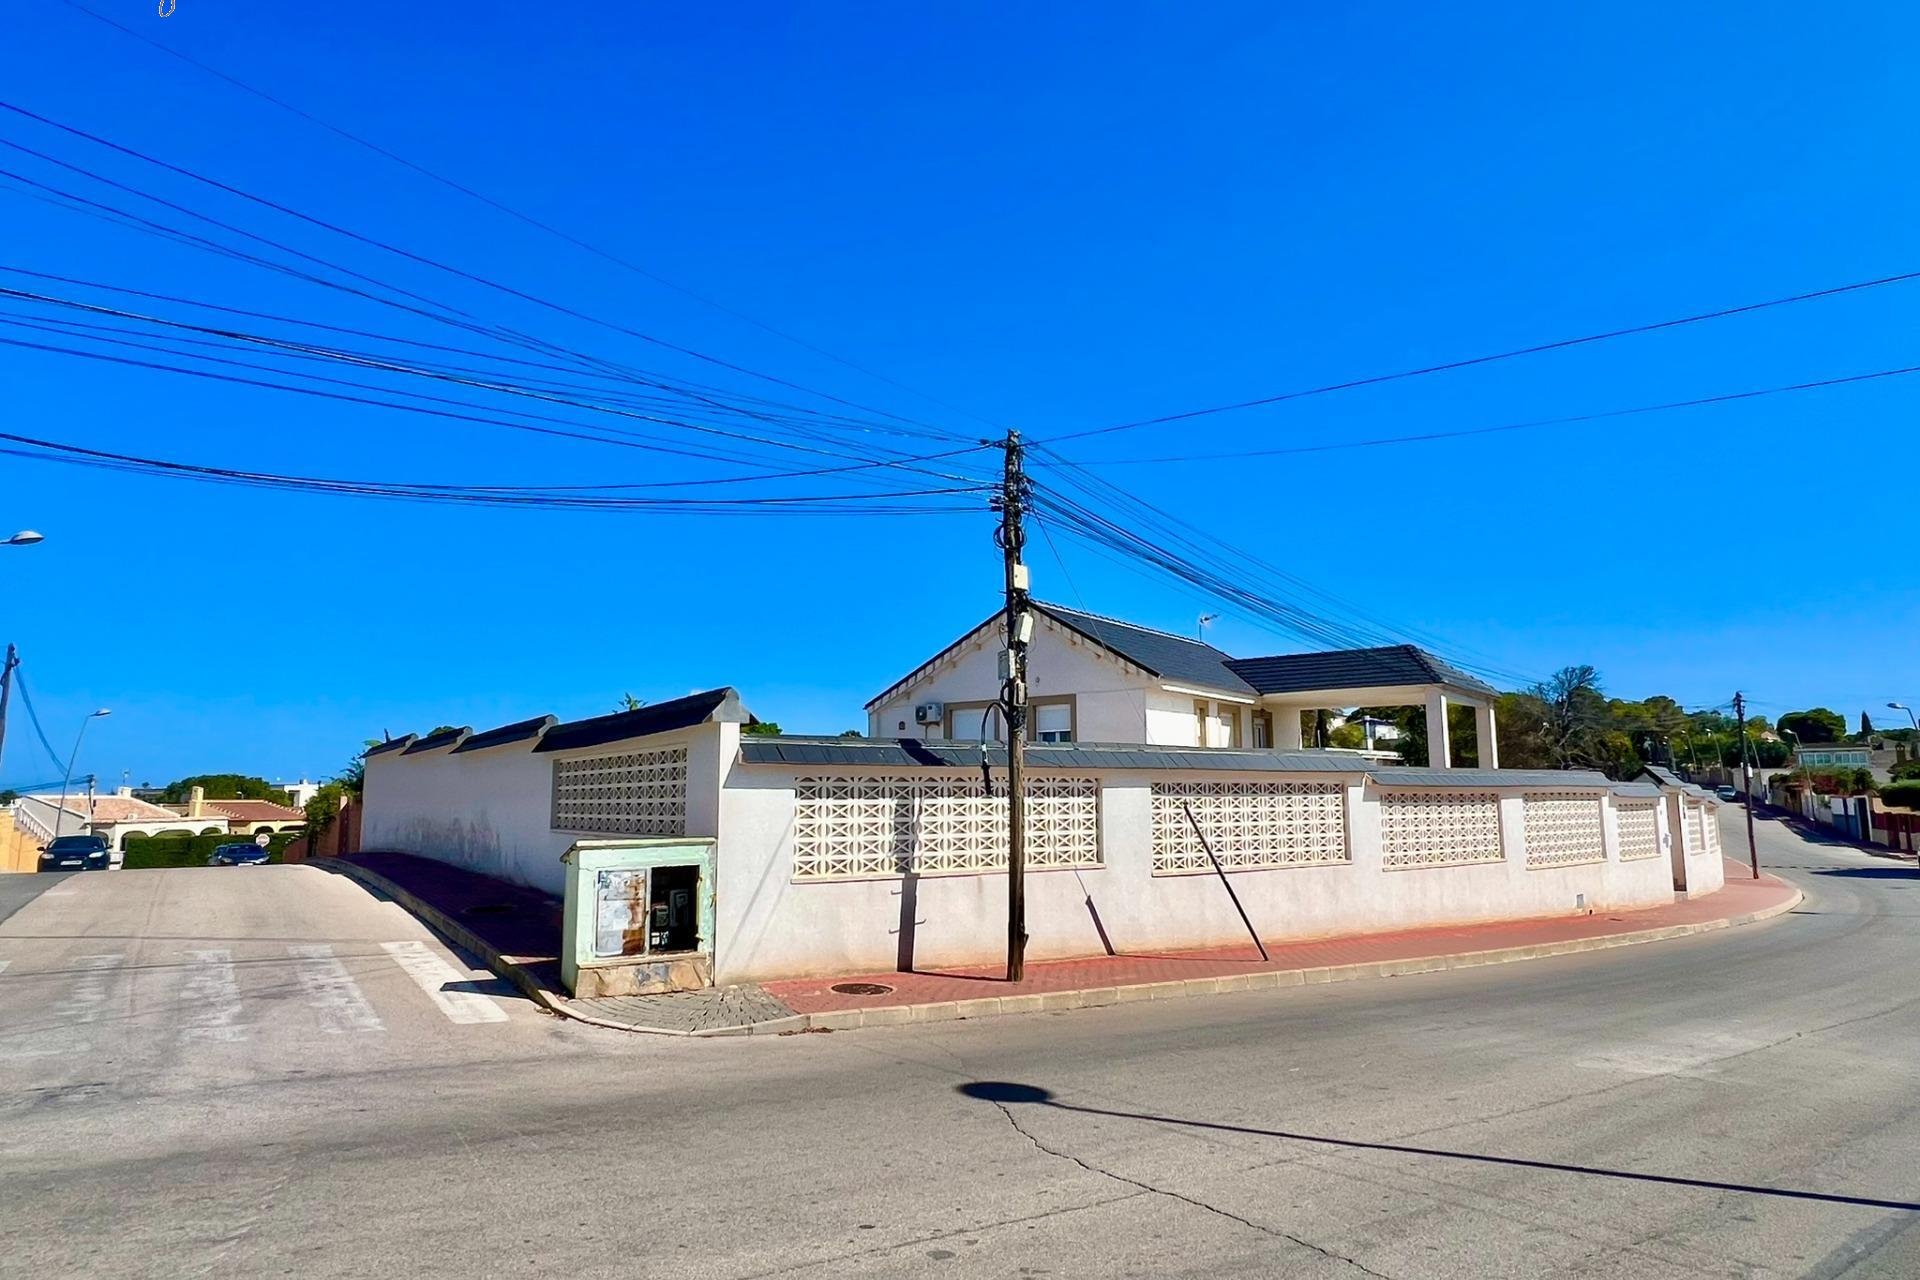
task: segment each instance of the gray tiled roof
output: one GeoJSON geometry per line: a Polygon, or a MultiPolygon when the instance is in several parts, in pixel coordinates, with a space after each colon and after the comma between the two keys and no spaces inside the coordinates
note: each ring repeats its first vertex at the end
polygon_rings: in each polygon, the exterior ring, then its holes
{"type": "Polygon", "coordinates": [[[401,753],[404,755],[413,755],[456,746],[471,732],[470,726],[449,728],[416,740],[401,753]]]}
{"type": "Polygon", "coordinates": [[[557,718],[549,714],[513,723],[472,735],[455,748],[454,754],[477,751],[539,737],[548,729],[557,723],[557,718]]]}
{"type": "Polygon", "coordinates": [[[741,704],[737,692],[729,686],[627,711],[561,724],[549,728],[533,750],[540,753],[578,749],[686,728],[710,721],[755,722],[741,704]]]}
{"type": "Polygon", "coordinates": [[[1382,785],[1423,786],[1524,786],[1540,788],[1561,787],[1606,789],[1614,785],[1601,772],[1581,770],[1488,770],[1457,768],[1443,770],[1395,767],[1368,769],[1369,776],[1382,785]]]}
{"type": "Polygon", "coordinates": [[[1226,665],[1261,694],[1269,694],[1410,685],[1444,684],[1491,696],[1498,693],[1491,686],[1409,643],[1383,647],[1281,655],[1229,660],[1226,665]]]}
{"type": "MultiPolygon", "coordinates": [[[[1384,786],[1514,786],[1606,789],[1614,785],[1596,771],[1431,769],[1381,768],[1354,754],[1319,751],[1283,752],[1278,751],[1095,743],[1034,743],[1027,746],[1026,761],[1033,769],[1182,770],[1205,772],[1331,773],[1367,776],[1384,786]]],[[[791,766],[930,767],[979,769],[982,749],[978,742],[776,736],[741,738],[739,759],[743,764],[782,764],[791,766]]],[[[1005,769],[1005,747],[989,743],[985,752],[991,768],[1005,769]]]]}
{"type": "Polygon", "coordinates": [[[1233,660],[1225,653],[1201,641],[1036,600],[1034,607],[1067,627],[1082,634],[1164,680],[1251,695],[1257,690],[1232,669],[1233,660]]]}

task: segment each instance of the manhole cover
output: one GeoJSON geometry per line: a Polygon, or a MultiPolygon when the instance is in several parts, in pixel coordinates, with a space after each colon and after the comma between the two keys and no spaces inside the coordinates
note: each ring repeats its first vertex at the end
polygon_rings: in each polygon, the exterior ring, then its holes
{"type": "Polygon", "coordinates": [[[473,905],[464,909],[459,913],[464,916],[473,917],[496,916],[510,913],[514,909],[510,904],[500,903],[488,903],[473,905]]]}
{"type": "Polygon", "coordinates": [[[830,989],[836,993],[849,995],[870,996],[891,994],[895,988],[884,984],[864,982],[846,982],[832,985],[830,989]]]}

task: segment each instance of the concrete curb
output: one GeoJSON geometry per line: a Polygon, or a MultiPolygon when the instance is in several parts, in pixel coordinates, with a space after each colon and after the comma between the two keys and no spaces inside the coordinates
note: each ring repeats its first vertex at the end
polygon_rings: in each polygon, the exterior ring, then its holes
{"type": "Polygon", "coordinates": [[[751,1024],[693,1030],[645,1027],[604,1019],[572,1008],[469,929],[380,874],[337,859],[315,859],[306,863],[353,878],[398,903],[456,946],[483,960],[487,967],[553,1014],[613,1030],[689,1038],[838,1031],[867,1027],[930,1023],[1009,1014],[1104,1007],[1141,1001],[1324,984],[1370,978],[1388,978],[1514,962],[1662,941],[1752,924],[1786,914],[1805,900],[1802,892],[1762,910],[1704,921],[1588,938],[1442,955],[1289,970],[1268,970],[1214,977],[908,1005],[898,1005],[804,1013],[751,1024]]]}
{"type": "Polygon", "coordinates": [[[303,864],[351,879],[393,901],[414,916],[449,943],[481,960],[487,968],[549,1012],[586,1021],[595,1021],[567,1009],[522,966],[512,962],[506,956],[452,917],[380,874],[341,859],[328,857],[311,859],[303,864]]]}
{"type": "MultiPolygon", "coordinates": [[[[1386,978],[1535,959],[1661,941],[1752,924],[1788,913],[1805,899],[1797,889],[1791,898],[1757,911],[1712,920],[1596,937],[1472,952],[1292,970],[1267,970],[1228,976],[946,1002],[818,1012],[781,1020],[779,1030],[837,1031],[862,1027],[934,1022],[994,1015],[1100,1007],[1151,1000],[1322,984],[1369,978],[1386,978]],[[803,1028],[786,1026],[801,1019],[807,1023],[803,1028]]],[[[764,1022],[745,1029],[756,1034],[775,1027],[764,1022]]]]}

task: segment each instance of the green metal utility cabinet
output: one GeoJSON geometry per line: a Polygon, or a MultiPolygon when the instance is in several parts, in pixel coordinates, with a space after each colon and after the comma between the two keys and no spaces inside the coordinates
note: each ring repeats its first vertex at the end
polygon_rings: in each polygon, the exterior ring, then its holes
{"type": "Polygon", "coordinates": [[[562,857],[566,872],[561,962],[563,982],[577,997],[646,994],[712,986],[714,941],[713,841],[709,839],[614,839],[578,840],[562,857]]]}

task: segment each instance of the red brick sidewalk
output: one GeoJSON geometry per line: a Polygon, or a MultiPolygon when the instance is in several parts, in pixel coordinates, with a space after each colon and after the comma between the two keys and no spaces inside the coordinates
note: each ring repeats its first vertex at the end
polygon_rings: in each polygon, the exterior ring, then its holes
{"type": "Polygon", "coordinates": [[[1770,874],[1753,881],[1746,866],[1728,861],[1726,888],[1707,896],[1652,909],[1349,936],[1268,946],[1270,960],[1263,963],[1250,943],[1229,949],[1122,955],[1032,963],[1019,984],[1007,984],[998,968],[965,968],[907,973],[893,972],[766,982],[761,986],[800,1014],[1114,988],[1166,982],[1416,960],[1531,947],[1579,949],[1625,935],[1669,929],[1684,933],[1785,910],[1799,897],[1798,890],[1770,874]],[[834,983],[868,982],[891,988],[886,994],[859,996],[831,991],[834,983]]]}

